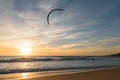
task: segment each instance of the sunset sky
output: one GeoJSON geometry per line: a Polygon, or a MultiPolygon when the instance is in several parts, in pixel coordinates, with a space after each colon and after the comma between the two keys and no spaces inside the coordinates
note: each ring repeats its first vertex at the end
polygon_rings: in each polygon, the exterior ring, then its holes
{"type": "Polygon", "coordinates": [[[0,0],[0,56],[4,56],[3,55],[7,56],[22,55],[25,53],[29,52],[31,56],[70,56],[83,55],[87,56],[94,55],[107,55],[120,52],[120,0],[0,0]],[[47,24],[46,18],[50,10],[57,8],[58,8],[65,10],[63,11],[57,11],[51,14],[50,17],[50,25],[47,24]]]}

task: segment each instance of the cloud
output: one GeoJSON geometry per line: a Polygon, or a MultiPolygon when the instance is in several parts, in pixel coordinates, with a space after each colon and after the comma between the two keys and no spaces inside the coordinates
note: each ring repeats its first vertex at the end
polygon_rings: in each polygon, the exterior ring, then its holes
{"type": "Polygon", "coordinates": [[[19,0],[21,1],[15,0],[8,0],[10,1],[1,0],[0,3],[0,42],[1,40],[0,45],[5,46],[11,46],[19,44],[20,41],[27,40],[31,41],[34,45],[32,46],[37,47],[42,47],[42,49],[50,49],[54,48],[59,49],[69,49],[80,51],[90,49],[94,49],[97,51],[95,52],[102,50],[109,50],[113,47],[118,47],[115,49],[118,49],[120,42],[119,43],[120,39],[118,38],[120,37],[115,38],[117,33],[119,37],[119,33],[119,32],[116,31],[120,29],[117,27],[116,29],[115,24],[120,23],[119,22],[119,17],[116,19],[116,17],[106,17],[102,17],[109,13],[113,10],[120,4],[118,3],[107,3],[102,5],[92,5],[95,3],[88,3],[83,1],[83,3],[79,3],[79,1],[64,3],[64,1],[52,0],[19,0]],[[49,11],[54,8],[62,8],[65,10],[62,12],[57,12],[52,15],[51,16],[51,25],[47,25],[47,23],[46,18],[49,11]],[[113,35],[108,34],[106,37],[107,32],[103,31],[106,29],[109,33],[110,29],[111,31],[110,33],[113,35]],[[111,21],[109,20],[114,20],[113,19],[115,20],[110,23],[107,23],[111,21]],[[98,8],[102,8],[99,11],[98,8]],[[95,40],[97,39],[95,38],[99,39],[101,40],[95,40]],[[106,22],[106,18],[108,19],[106,22]],[[101,34],[103,38],[101,38],[101,34]],[[111,32],[114,31],[115,33],[111,32]],[[118,21],[118,22],[114,23],[117,21],[118,21]],[[77,4],[82,4],[80,5],[77,4]],[[111,38],[108,37],[110,36],[111,38]]]}
{"type": "Polygon", "coordinates": [[[118,48],[120,45],[120,38],[118,37],[117,37],[110,39],[106,39],[98,40],[93,42],[90,40],[86,40],[73,43],[69,44],[65,44],[60,46],[54,46],[61,49],[86,49],[91,48],[102,49],[104,49],[102,48],[107,49],[111,51],[111,49],[114,50],[111,48],[118,48]]]}
{"type": "Polygon", "coordinates": [[[101,46],[104,47],[111,47],[120,45],[120,37],[114,37],[116,38],[106,39],[96,41],[95,45],[101,46]]]}
{"type": "Polygon", "coordinates": [[[89,37],[93,34],[95,33],[93,32],[75,32],[77,33],[72,33],[67,35],[64,37],[62,38],[65,39],[76,39],[81,37],[81,38],[85,37],[89,37]]]}
{"type": "Polygon", "coordinates": [[[40,0],[39,7],[42,8],[44,10],[50,11],[51,10],[54,8],[56,8],[59,0],[42,0],[41,2],[40,0]]]}

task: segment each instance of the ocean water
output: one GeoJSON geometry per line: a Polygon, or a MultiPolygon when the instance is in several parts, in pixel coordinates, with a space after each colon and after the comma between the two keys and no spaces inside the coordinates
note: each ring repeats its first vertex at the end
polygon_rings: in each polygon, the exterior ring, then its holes
{"type": "Polygon", "coordinates": [[[27,72],[36,72],[53,71],[60,71],[65,70],[63,71],[74,70],[92,70],[96,69],[111,68],[115,68],[120,67],[120,58],[114,57],[82,57],[74,56],[72,57],[0,57],[0,74],[16,73],[27,72]]]}

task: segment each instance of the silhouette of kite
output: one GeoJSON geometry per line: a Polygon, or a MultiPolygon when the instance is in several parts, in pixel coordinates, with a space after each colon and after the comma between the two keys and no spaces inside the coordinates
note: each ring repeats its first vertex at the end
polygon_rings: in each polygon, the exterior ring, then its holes
{"type": "Polygon", "coordinates": [[[63,11],[63,9],[54,9],[50,11],[47,16],[47,22],[49,26],[49,17],[52,12],[57,11],[63,11]]]}

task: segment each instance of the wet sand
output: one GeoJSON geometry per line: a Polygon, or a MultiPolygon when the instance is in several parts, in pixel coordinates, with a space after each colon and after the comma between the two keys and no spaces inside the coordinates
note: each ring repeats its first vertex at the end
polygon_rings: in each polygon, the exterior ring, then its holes
{"type": "Polygon", "coordinates": [[[25,80],[120,80],[120,68],[118,69],[114,69],[102,70],[96,71],[86,72],[80,73],[66,74],[57,75],[44,77],[40,77],[28,79],[22,79],[25,80]]]}
{"type": "Polygon", "coordinates": [[[15,75],[12,75],[9,77],[10,79],[7,78],[6,80],[120,80],[120,68],[116,68],[118,69],[109,69],[101,70],[86,72],[81,72],[83,73],[79,72],[71,73],[63,74],[65,73],[61,74],[51,75],[44,76],[44,74],[37,73],[30,75],[25,75],[25,74],[22,76],[18,75],[20,74],[15,74],[20,76],[19,77],[18,79],[15,75]],[[20,78],[21,77],[23,78],[20,78]]]}

